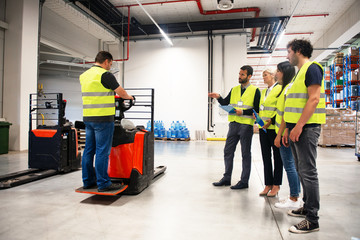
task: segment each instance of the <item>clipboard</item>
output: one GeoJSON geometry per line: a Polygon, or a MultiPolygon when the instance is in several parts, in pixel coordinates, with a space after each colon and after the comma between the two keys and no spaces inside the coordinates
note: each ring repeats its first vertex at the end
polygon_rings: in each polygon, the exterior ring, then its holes
{"type": "Polygon", "coordinates": [[[223,105],[225,106],[220,105],[220,107],[224,110],[229,113],[236,113],[236,110],[233,106],[229,105],[223,105]]]}
{"type": "MultiPolygon", "coordinates": [[[[263,121],[260,117],[253,108],[253,112],[256,118],[255,121],[262,127],[265,125],[263,121]]],[[[266,131],[267,133],[266,129],[262,128],[266,134],[266,131]]]]}

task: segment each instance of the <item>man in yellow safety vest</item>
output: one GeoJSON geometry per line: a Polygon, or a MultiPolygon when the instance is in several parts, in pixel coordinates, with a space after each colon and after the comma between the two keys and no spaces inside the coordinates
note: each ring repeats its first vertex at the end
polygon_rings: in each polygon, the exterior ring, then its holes
{"type": "Polygon", "coordinates": [[[217,99],[221,105],[231,105],[236,109],[236,113],[229,113],[228,120],[230,122],[224,152],[225,172],[221,180],[212,184],[215,186],[227,186],[231,185],[231,179],[233,167],[233,159],[237,144],[240,140],[242,155],[242,171],[240,181],[235,185],[230,187],[233,189],[244,189],[248,188],[248,181],[250,176],[251,166],[251,147],[252,141],[254,120],[253,115],[253,108],[257,113],[259,110],[260,92],[258,88],[253,85],[251,85],[249,81],[253,74],[253,67],[246,65],[241,67],[239,74],[239,85],[233,88],[230,92],[227,97],[223,98],[217,93],[208,93],[209,97],[217,99]]]}
{"type": "Polygon", "coordinates": [[[298,67],[298,73],[285,90],[285,99],[284,120],[286,123],[286,128],[283,139],[283,144],[287,146],[290,145],[294,157],[295,163],[303,189],[303,196],[304,206],[296,210],[291,210],[287,213],[291,216],[306,217],[303,221],[291,227],[288,231],[296,233],[307,233],[319,230],[318,218],[318,211],[320,207],[319,185],[316,165],[317,147],[318,139],[320,135],[321,125],[325,123],[325,100],[323,74],[324,75],[322,66],[318,63],[309,60],[313,51],[313,47],[309,41],[296,39],[288,43],[287,47],[288,55],[287,57],[291,65],[298,67]]]}
{"type": "Polygon", "coordinates": [[[109,72],[112,65],[113,59],[112,55],[108,52],[104,51],[100,51],[95,58],[95,65],[80,75],[80,79],[83,105],[83,120],[85,124],[86,134],[86,141],[82,159],[82,168],[83,188],[88,189],[97,186],[99,192],[111,191],[122,188],[121,184],[116,184],[112,183],[107,173],[109,156],[111,149],[114,127],[115,105],[115,96],[114,92],[118,94],[121,98],[128,99],[133,99],[119,84],[113,74],[109,72]],[[95,164],[95,170],[94,167],[94,155],[96,155],[95,164]]]}

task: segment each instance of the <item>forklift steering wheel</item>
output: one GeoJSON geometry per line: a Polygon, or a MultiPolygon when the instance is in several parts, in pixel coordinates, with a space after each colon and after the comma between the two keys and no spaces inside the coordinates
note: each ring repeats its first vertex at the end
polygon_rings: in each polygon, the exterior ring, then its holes
{"type": "Polygon", "coordinates": [[[126,99],[120,98],[119,104],[120,102],[120,108],[121,112],[124,112],[130,109],[135,103],[135,98],[133,95],[134,100],[130,99],[126,99]]]}

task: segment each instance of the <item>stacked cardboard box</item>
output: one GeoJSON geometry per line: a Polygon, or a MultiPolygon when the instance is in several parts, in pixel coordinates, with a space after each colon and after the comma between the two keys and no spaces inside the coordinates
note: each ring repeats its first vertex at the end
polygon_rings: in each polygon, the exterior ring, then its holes
{"type": "Polygon", "coordinates": [[[351,79],[352,80],[360,80],[359,71],[357,70],[353,70],[355,71],[351,71],[351,76],[352,74],[351,79]]]}
{"type": "Polygon", "coordinates": [[[349,49],[349,53],[353,56],[359,56],[359,48],[357,47],[352,47],[349,49]]]}
{"type": "MultiPolygon", "coordinates": [[[[359,135],[360,127],[360,123],[358,120],[357,124],[356,128],[357,128],[356,132],[357,132],[355,139],[356,137],[356,153],[359,154],[360,154],[360,133],[359,135]]],[[[359,120],[360,114],[360,112],[357,112],[357,117],[359,120]]]]}
{"type": "Polygon", "coordinates": [[[330,145],[343,146],[341,145],[351,146],[355,146],[355,118],[356,112],[352,110],[348,109],[328,108],[326,110],[326,124],[322,125],[321,134],[319,140],[319,145],[323,146],[330,145]]]}
{"type": "Polygon", "coordinates": [[[336,55],[334,59],[334,63],[337,64],[343,64],[344,53],[340,52],[338,53],[336,53],[336,55]]]}

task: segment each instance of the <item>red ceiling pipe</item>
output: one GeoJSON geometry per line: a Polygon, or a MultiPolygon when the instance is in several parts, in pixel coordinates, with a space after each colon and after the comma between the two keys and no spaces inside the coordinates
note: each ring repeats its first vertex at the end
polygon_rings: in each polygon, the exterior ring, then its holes
{"type": "MultiPolygon", "coordinates": [[[[196,1],[198,7],[201,14],[204,15],[227,14],[228,13],[250,12],[255,12],[255,18],[259,17],[260,13],[260,8],[256,7],[244,8],[232,9],[224,11],[220,10],[206,11],[204,11],[200,0],[176,0],[174,1],[152,2],[153,3],[144,3],[141,5],[152,5],[161,4],[174,3],[185,2],[196,1]]],[[[116,8],[127,7],[139,6],[138,4],[134,4],[132,5],[127,5],[115,6],[116,8]]],[[[251,42],[255,41],[256,28],[253,28],[252,33],[252,37],[251,42]]]]}
{"type": "MultiPolygon", "coordinates": [[[[127,58],[125,59],[115,59],[112,61],[128,61],[129,59],[129,47],[130,49],[129,42],[130,26],[130,5],[128,8],[128,29],[127,44],[127,58]]],[[[96,62],[85,62],[85,64],[94,63],[96,62]]]]}
{"type": "Polygon", "coordinates": [[[330,15],[328,14],[315,14],[311,15],[298,15],[292,16],[293,18],[300,17],[319,17],[320,16],[325,17],[330,15]]]}
{"type": "Polygon", "coordinates": [[[113,61],[128,61],[129,59],[129,52],[130,46],[129,42],[130,28],[130,7],[128,7],[128,29],[127,44],[127,58],[125,59],[117,59],[113,61]]]}

